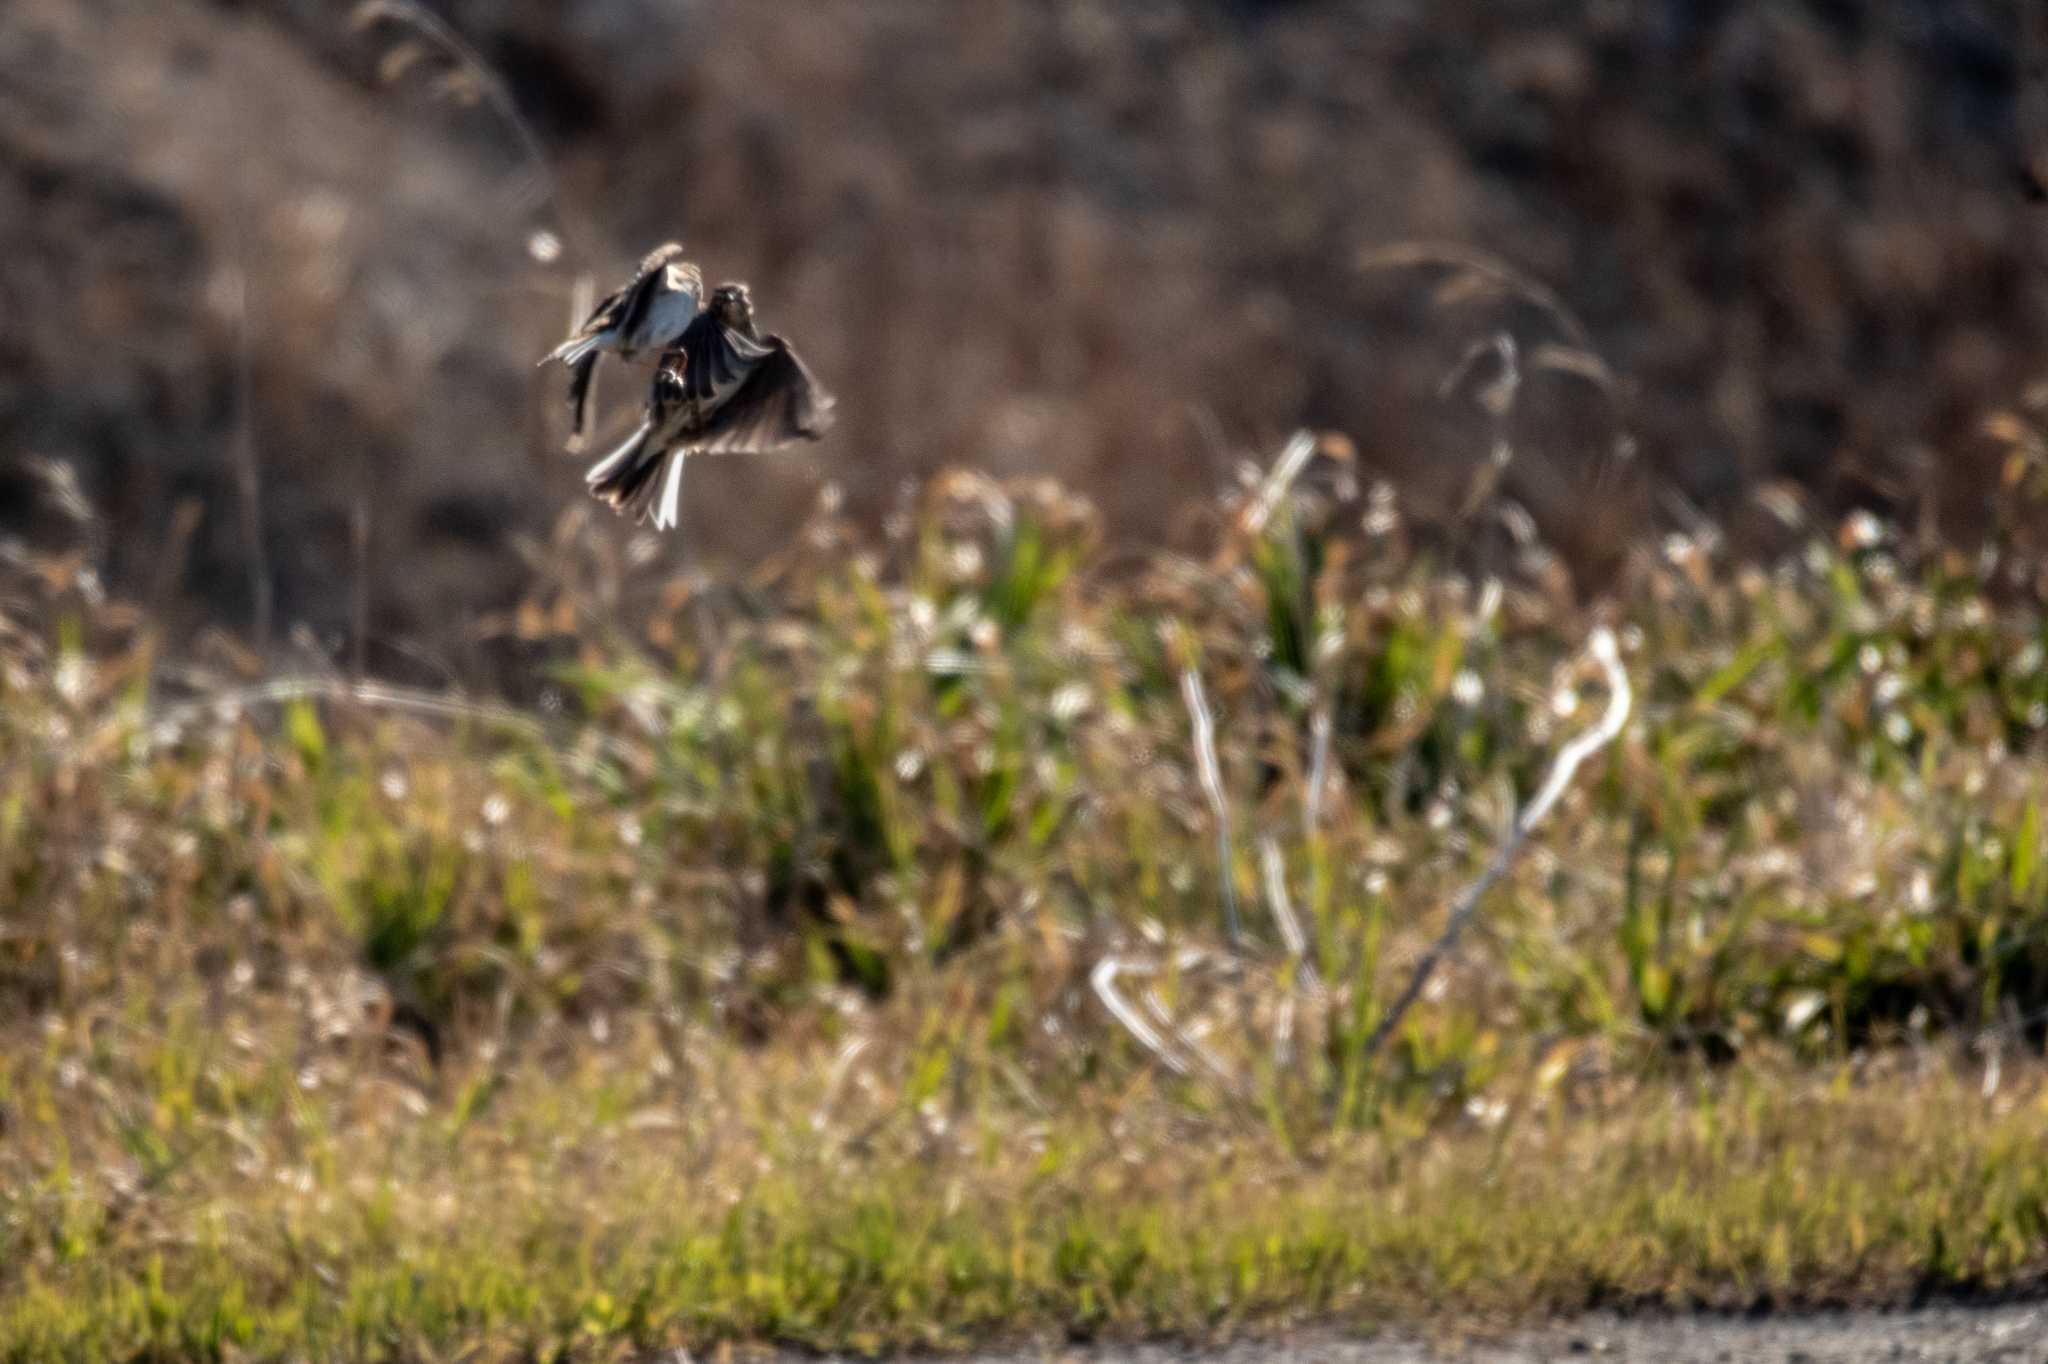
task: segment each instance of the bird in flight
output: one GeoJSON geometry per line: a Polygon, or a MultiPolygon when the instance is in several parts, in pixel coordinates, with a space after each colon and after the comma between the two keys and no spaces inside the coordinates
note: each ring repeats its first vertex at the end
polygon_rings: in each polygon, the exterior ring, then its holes
{"type": "Polygon", "coordinates": [[[585,476],[591,493],[620,511],[632,510],[661,530],[677,525],[684,457],[692,453],[765,453],[800,439],[818,440],[829,427],[835,402],[782,337],[757,333],[747,285],[723,283],[664,353],[639,427],[622,444],[592,465],[585,476]]]}
{"type": "Polygon", "coordinates": [[[704,291],[702,273],[696,265],[682,258],[682,244],[670,241],[645,256],[633,281],[603,299],[579,328],[539,363],[562,362],[572,371],[569,395],[572,448],[585,434],[588,397],[597,364],[607,350],[629,360],[642,350],[662,350],[675,343],[699,314],[704,291]]]}

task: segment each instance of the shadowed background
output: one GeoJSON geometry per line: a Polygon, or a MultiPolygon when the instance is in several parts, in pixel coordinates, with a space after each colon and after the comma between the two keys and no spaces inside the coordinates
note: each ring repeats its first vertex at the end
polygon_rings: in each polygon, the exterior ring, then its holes
{"type": "MultiPolygon", "coordinates": [[[[824,445],[783,457],[693,466],[683,534],[657,553],[743,567],[788,538],[827,479],[863,514],[881,516],[907,480],[953,463],[1060,478],[1094,497],[1118,533],[1171,539],[1175,512],[1302,423],[1350,434],[1363,478],[1392,478],[1417,505],[1454,509],[1497,436],[1514,447],[1505,489],[1593,580],[1629,540],[1696,514],[1743,532],[1757,487],[1789,478],[1828,504],[1868,503],[1967,528],[1991,473],[1975,427],[2048,369],[2048,213],[2029,174],[2048,142],[2024,5],[1941,2],[1394,3],[1224,0],[837,0],[776,6],[730,0],[453,1],[431,7],[502,76],[539,145],[553,192],[481,89],[433,58],[410,62],[405,25],[351,26],[352,5],[324,0],[13,0],[0,15],[0,527],[35,544],[74,534],[80,508],[53,492],[52,468],[70,469],[117,588],[190,627],[304,624],[337,651],[360,613],[373,665],[395,668],[409,639],[464,672],[475,622],[518,601],[564,508],[583,508],[578,462],[561,454],[560,377],[532,367],[567,324],[577,275],[610,289],[651,244],[680,235],[711,277],[751,280],[767,326],[791,336],[841,399],[841,425],[824,445]],[[1478,343],[1508,335],[1525,361],[1561,345],[1601,359],[1617,381],[1531,364],[1503,426],[1447,378],[1478,343]],[[1463,287],[1435,267],[1367,268],[1414,241],[1476,248],[1556,290],[1556,308],[1463,287]],[[543,229],[564,248],[545,263],[528,246],[543,229]]],[[[599,383],[607,419],[624,421],[645,376],[611,367],[599,383]]]]}

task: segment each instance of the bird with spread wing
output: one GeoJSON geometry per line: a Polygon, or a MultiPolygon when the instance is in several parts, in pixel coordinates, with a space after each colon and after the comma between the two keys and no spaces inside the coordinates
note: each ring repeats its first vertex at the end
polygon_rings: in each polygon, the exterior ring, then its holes
{"type": "Polygon", "coordinates": [[[572,371],[569,397],[572,448],[585,434],[588,400],[596,367],[607,351],[629,360],[642,350],[663,350],[676,342],[699,313],[704,291],[702,271],[684,258],[682,244],[670,241],[646,255],[632,281],[600,301],[582,325],[539,363],[560,362],[572,371]]]}
{"type": "Polygon", "coordinates": [[[585,475],[591,493],[621,511],[632,510],[661,530],[677,525],[684,458],[690,454],[767,452],[801,439],[818,440],[830,426],[834,402],[782,336],[758,334],[746,284],[722,284],[662,356],[641,424],[622,444],[592,465],[585,475]]]}

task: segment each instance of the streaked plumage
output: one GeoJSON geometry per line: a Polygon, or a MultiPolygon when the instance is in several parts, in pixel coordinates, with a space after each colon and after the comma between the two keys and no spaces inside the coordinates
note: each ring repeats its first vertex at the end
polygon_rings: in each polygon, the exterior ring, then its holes
{"type": "Polygon", "coordinates": [[[711,300],[664,355],[641,425],[625,442],[591,466],[585,477],[593,494],[620,510],[632,510],[662,530],[677,524],[683,461],[691,453],[765,453],[800,439],[817,439],[829,428],[834,402],[782,337],[757,335],[746,285],[719,285],[711,300]]]}
{"type": "Polygon", "coordinates": [[[643,349],[662,350],[674,344],[699,314],[704,291],[701,270],[682,258],[683,246],[671,241],[645,256],[633,281],[601,301],[582,325],[540,362],[561,361],[573,371],[569,393],[572,439],[580,439],[585,432],[588,398],[596,366],[607,350],[629,359],[643,349]]]}

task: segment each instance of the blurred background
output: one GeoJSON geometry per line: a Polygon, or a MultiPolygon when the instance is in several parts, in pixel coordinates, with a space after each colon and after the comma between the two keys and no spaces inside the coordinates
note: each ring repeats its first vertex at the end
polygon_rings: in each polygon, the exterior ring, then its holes
{"type": "MultiPolygon", "coordinates": [[[[1264,0],[584,0],[455,0],[362,7],[340,0],[10,0],[0,11],[0,535],[40,553],[88,534],[111,591],[151,606],[185,636],[212,626],[277,650],[290,635],[401,673],[421,651],[462,677],[492,668],[475,628],[521,601],[548,546],[582,525],[641,559],[743,569],[789,539],[829,483],[857,516],[884,517],[909,481],[951,465],[1059,479],[1097,502],[1113,534],[1174,543],[1178,515],[1303,424],[1350,438],[1357,474],[1451,518],[1496,447],[1512,446],[1502,485],[1594,589],[1628,543],[1676,524],[1767,535],[1756,494],[1784,485],[1829,508],[1868,505],[1928,530],[1967,531],[1997,473],[1980,424],[2048,371],[2048,116],[2038,72],[2048,15],[2017,0],[1264,0]],[[830,439],[785,457],[694,466],[683,534],[654,544],[591,507],[564,443],[560,374],[535,370],[584,288],[613,289],[646,249],[680,236],[711,278],[750,280],[767,326],[791,337],[842,402],[830,439]],[[1517,401],[1488,402],[1511,367],[1517,401]]],[[[628,419],[645,378],[612,366],[599,381],[607,428],[628,419]]]]}

